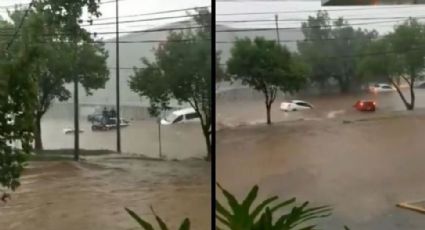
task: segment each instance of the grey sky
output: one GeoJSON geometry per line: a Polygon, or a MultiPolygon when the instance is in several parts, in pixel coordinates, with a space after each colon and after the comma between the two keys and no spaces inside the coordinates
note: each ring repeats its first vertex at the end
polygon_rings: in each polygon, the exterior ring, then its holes
{"type": "MultiPolygon", "coordinates": [[[[211,6],[211,0],[186,0],[182,1],[170,0],[121,0],[119,3],[119,12],[121,16],[140,14],[171,10],[205,6],[211,6]]],[[[126,31],[143,30],[167,24],[173,22],[183,20],[181,19],[173,19],[153,21],[128,23],[120,25],[120,31],[126,31]]],[[[101,18],[106,18],[115,17],[115,3],[106,3],[101,5],[100,10],[102,13],[102,17],[100,17],[99,23],[114,22],[116,19],[108,19],[104,20],[101,18]]],[[[121,19],[122,20],[133,20],[157,17],[182,16],[187,14],[184,12],[177,12],[175,13],[170,13],[158,15],[141,16],[121,19]]],[[[115,24],[110,24],[108,25],[102,25],[87,27],[88,30],[94,32],[108,32],[115,31],[115,24]]],[[[0,8],[3,6],[8,6],[21,3],[29,3],[31,0],[0,0],[0,8]]],[[[0,13],[4,17],[6,15],[6,11],[1,8],[0,13]]],[[[114,35],[105,35],[104,38],[114,37],[114,35]]],[[[101,0],[104,2],[108,2],[111,0],[101,0]]]]}
{"type": "MultiPolygon", "coordinates": [[[[391,31],[396,23],[399,23],[403,20],[395,19],[391,19],[391,17],[421,17],[425,19],[425,5],[407,5],[385,6],[363,6],[341,7],[321,7],[321,0],[293,0],[291,1],[218,1],[216,4],[216,15],[217,24],[225,25],[238,28],[257,27],[274,27],[274,22],[225,23],[219,21],[250,20],[259,19],[274,20],[274,12],[278,12],[282,11],[285,13],[279,13],[279,19],[284,20],[290,19],[303,20],[307,19],[309,15],[314,15],[317,10],[322,9],[327,9],[332,19],[342,16],[347,19],[354,18],[375,18],[382,17],[387,19],[373,20],[348,20],[354,24],[364,24],[354,26],[370,29],[376,29],[381,33],[385,33],[391,31]],[[219,15],[223,14],[248,13],[247,12],[257,13],[266,12],[270,12],[270,14],[260,15],[219,15]],[[370,24],[377,21],[381,23],[370,24]],[[363,25],[368,22],[370,25],[363,25]]],[[[302,23],[298,21],[283,21],[278,23],[280,27],[299,27],[302,23]]]]}

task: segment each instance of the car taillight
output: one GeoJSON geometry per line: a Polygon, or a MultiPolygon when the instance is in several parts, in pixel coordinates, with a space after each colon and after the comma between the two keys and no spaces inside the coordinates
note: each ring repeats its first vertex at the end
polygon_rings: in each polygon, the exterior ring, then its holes
{"type": "Polygon", "coordinates": [[[373,102],[373,105],[376,106],[376,102],[373,102]]]}
{"type": "Polygon", "coordinates": [[[362,107],[363,106],[363,102],[361,102],[358,104],[362,107]]]}

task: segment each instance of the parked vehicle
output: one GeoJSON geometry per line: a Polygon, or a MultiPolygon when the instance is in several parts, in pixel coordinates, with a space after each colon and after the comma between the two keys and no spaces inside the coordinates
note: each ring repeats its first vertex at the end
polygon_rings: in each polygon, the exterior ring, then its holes
{"type": "Polygon", "coordinates": [[[389,92],[393,92],[397,90],[392,86],[392,85],[384,83],[380,83],[376,84],[370,87],[370,91],[373,93],[378,93],[389,92]]]}
{"type": "MultiPolygon", "coordinates": [[[[64,134],[71,134],[75,133],[75,129],[73,128],[64,128],[63,130],[64,134]]],[[[85,131],[81,129],[80,129],[79,133],[83,133],[85,131]]]]}
{"type": "MultiPolygon", "coordinates": [[[[115,118],[110,118],[108,119],[104,119],[100,121],[95,120],[92,124],[91,129],[94,131],[104,131],[114,129],[118,128],[117,127],[117,119],[115,118]]],[[[120,119],[120,127],[126,127],[130,125],[129,121],[122,119],[120,119]]]]}
{"type": "Polygon", "coordinates": [[[376,109],[376,102],[371,100],[360,100],[356,102],[353,107],[355,107],[358,111],[367,112],[374,112],[376,109]]]}
{"type": "Polygon", "coordinates": [[[179,123],[183,123],[198,122],[201,120],[200,119],[198,115],[193,108],[184,108],[186,109],[182,109],[171,112],[171,113],[160,121],[161,125],[169,125],[179,123]]]}
{"type": "Polygon", "coordinates": [[[92,114],[88,115],[88,120],[89,122],[100,121],[103,119],[103,115],[100,113],[101,114],[97,113],[92,114]]]}
{"type": "Polygon", "coordinates": [[[293,100],[289,102],[282,102],[280,106],[280,110],[287,112],[292,111],[309,110],[313,108],[313,107],[310,103],[300,100],[293,100]]]}

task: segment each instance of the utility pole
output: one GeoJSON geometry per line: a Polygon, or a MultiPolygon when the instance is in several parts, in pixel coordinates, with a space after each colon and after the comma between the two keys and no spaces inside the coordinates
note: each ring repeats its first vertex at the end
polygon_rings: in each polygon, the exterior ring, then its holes
{"type": "MultiPolygon", "coordinates": [[[[75,60],[74,62],[74,66],[73,70],[74,74],[74,159],[75,161],[79,161],[79,130],[80,132],[79,125],[79,98],[78,87],[79,77],[75,70],[75,60]]],[[[76,60],[76,58],[73,59],[76,60]]]]}
{"type": "MultiPolygon", "coordinates": [[[[80,154],[79,145],[79,130],[80,132],[79,125],[79,97],[78,86],[79,78],[77,70],[76,72],[77,64],[76,66],[78,54],[78,29],[76,30],[74,34],[75,37],[73,39],[74,45],[74,49],[73,53],[74,53],[72,66],[73,66],[72,70],[72,74],[74,74],[73,79],[74,77],[74,159],[75,161],[79,161],[79,152],[80,154]]],[[[77,23],[78,25],[78,20],[77,23]]]]}
{"type": "Polygon", "coordinates": [[[278,16],[279,15],[275,14],[275,22],[276,26],[277,40],[278,45],[280,45],[280,37],[279,33],[278,20],[278,16]]]}
{"type": "Polygon", "coordinates": [[[119,0],[116,0],[116,97],[117,125],[117,152],[121,154],[121,142],[120,123],[121,119],[120,118],[120,66],[119,55],[120,57],[119,48],[119,0]]]}
{"type": "Polygon", "coordinates": [[[158,128],[158,132],[159,148],[159,158],[162,159],[162,147],[161,132],[161,118],[159,115],[157,118],[158,128]]]}

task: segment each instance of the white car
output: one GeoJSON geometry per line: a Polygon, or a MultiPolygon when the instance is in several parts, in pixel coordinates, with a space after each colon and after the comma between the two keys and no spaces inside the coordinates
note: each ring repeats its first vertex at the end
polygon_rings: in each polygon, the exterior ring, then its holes
{"type": "Polygon", "coordinates": [[[289,102],[282,102],[280,106],[280,110],[287,112],[290,111],[294,111],[309,110],[313,108],[313,107],[310,103],[300,100],[293,100],[289,102]]]}
{"type": "Polygon", "coordinates": [[[169,125],[178,123],[182,123],[199,122],[200,120],[198,115],[193,108],[184,108],[186,109],[177,110],[172,112],[167,116],[161,120],[161,125],[169,125]]]}
{"type": "Polygon", "coordinates": [[[370,91],[374,93],[389,92],[393,92],[397,90],[392,86],[390,84],[382,83],[378,83],[380,84],[376,84],[370,87],[370,91]]]}

